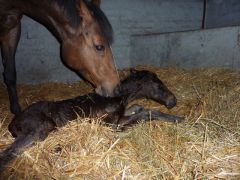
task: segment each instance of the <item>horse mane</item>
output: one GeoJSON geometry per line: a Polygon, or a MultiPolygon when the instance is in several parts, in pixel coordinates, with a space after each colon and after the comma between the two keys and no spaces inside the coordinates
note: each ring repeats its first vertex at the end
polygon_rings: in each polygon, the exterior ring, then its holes
{"type": "MultiPolygon", "coordinates": [[[[108,19],[102,10],[97,6],[88,0],[83,0],[86,5],[87,5],[88,9],[92,12],[93,16],[95,19],[99,24],[104,36],[108,41],[111,45],[113,42],[113,30],[111,25],[108,19]]],[[[79,14],[79,10],[77,6],[77,5],[79,2],[79,0],[56,0],[57,3],[59,7],[63,9],[64,13],[66,14],[70,21],[71,25],[77,27],[81,24],[82,20],[82,18],[79,14]]]]}

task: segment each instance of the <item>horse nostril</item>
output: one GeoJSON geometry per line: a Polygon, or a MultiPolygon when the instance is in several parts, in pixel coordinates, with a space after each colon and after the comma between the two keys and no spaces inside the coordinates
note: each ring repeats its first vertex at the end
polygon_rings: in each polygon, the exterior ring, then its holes
{"type": "Polygon", "coordinates": [[[114,90],[113,94],[115,95],[113,96],[120,96],[120,85],[117,85],[115,89],[114,90]]]}
{"type": "Polygon", "coordinates": [[[176,106],[177,101],[176,97],[173,97],[169,98],[166,102],[166,107],[169,109],[174,108],[172,107],[176,106]]]}
{"type": "Polygon", "coordinates": [[[102,88],[101,86],[100,91],[96,92],[102,96],[107,97],[109,96],[108,92],[103,86],[102,88]]]}

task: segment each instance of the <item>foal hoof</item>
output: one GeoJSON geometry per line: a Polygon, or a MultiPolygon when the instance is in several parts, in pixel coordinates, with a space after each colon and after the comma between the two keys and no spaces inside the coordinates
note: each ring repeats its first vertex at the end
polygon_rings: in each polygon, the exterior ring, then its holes
{"type": "Polygon", "coordinates": [[[185,119],[185,117],[176,116],[174,121],[176,122],[174,123],[180,123],[184,121],[185,119]]]}
{"type": "Polygon", "coordinates": [[[111,128],[117,132],[121,132],[125,130],[125,128],[123,126],[115,124],[114,124],[110,127],[113,127],[111,128]]]}

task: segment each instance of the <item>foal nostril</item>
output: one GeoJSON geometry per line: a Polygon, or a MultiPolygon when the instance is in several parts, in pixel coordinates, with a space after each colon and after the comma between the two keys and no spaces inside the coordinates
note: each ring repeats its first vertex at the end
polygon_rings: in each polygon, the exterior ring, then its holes
{"type": "Polygon", "coordinates": [[[176,106],[177,101],[176,97],[173,97],[169,98],[166,102],[166,107],[169,109],[174,108],[172,107],[176,106]]]}

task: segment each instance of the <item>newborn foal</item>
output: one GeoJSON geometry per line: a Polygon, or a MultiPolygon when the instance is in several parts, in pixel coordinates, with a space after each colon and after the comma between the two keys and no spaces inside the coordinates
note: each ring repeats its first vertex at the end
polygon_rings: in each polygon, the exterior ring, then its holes
{"type": "Polygon", "coordinates": [[[48,135],[52,131],[58,127],[64,126],[69,121],[76,119],[78,116],[83,117],[100,117],[106,114],[106,117],[102,120],[107,124],[109,124],[116,128],[120,129],[128,125],[136,123],[140,120],[156,119],[160,118],[171,122],[175,122],[183,120],[183,118],[162,113],[158,111],[143,108],[142,106],[134,105],[127,109],[126,108],[127,104],[135,99],[146,98],[156,101],[164,105],[168,108],[173,108],[176,104],[176,99],[175,97],[154,73],[147,71],[140,71],[132,70],[129,76],[121,82],[121,86],[116,89],[115,92],[116,97],[103,97],[94,93],[89,94],[71,99],[56,102],[46,101],[42,101],[35,103],[27,108],[21,113],[13,118],[12,122],[9,125],[9,130],[16,139],[11,146],[1,153],[0,158],[0,169],[2,168],[15,157],[23,152],[23,149],[33,144],[34,142],[44,140],[48,135]]]}

